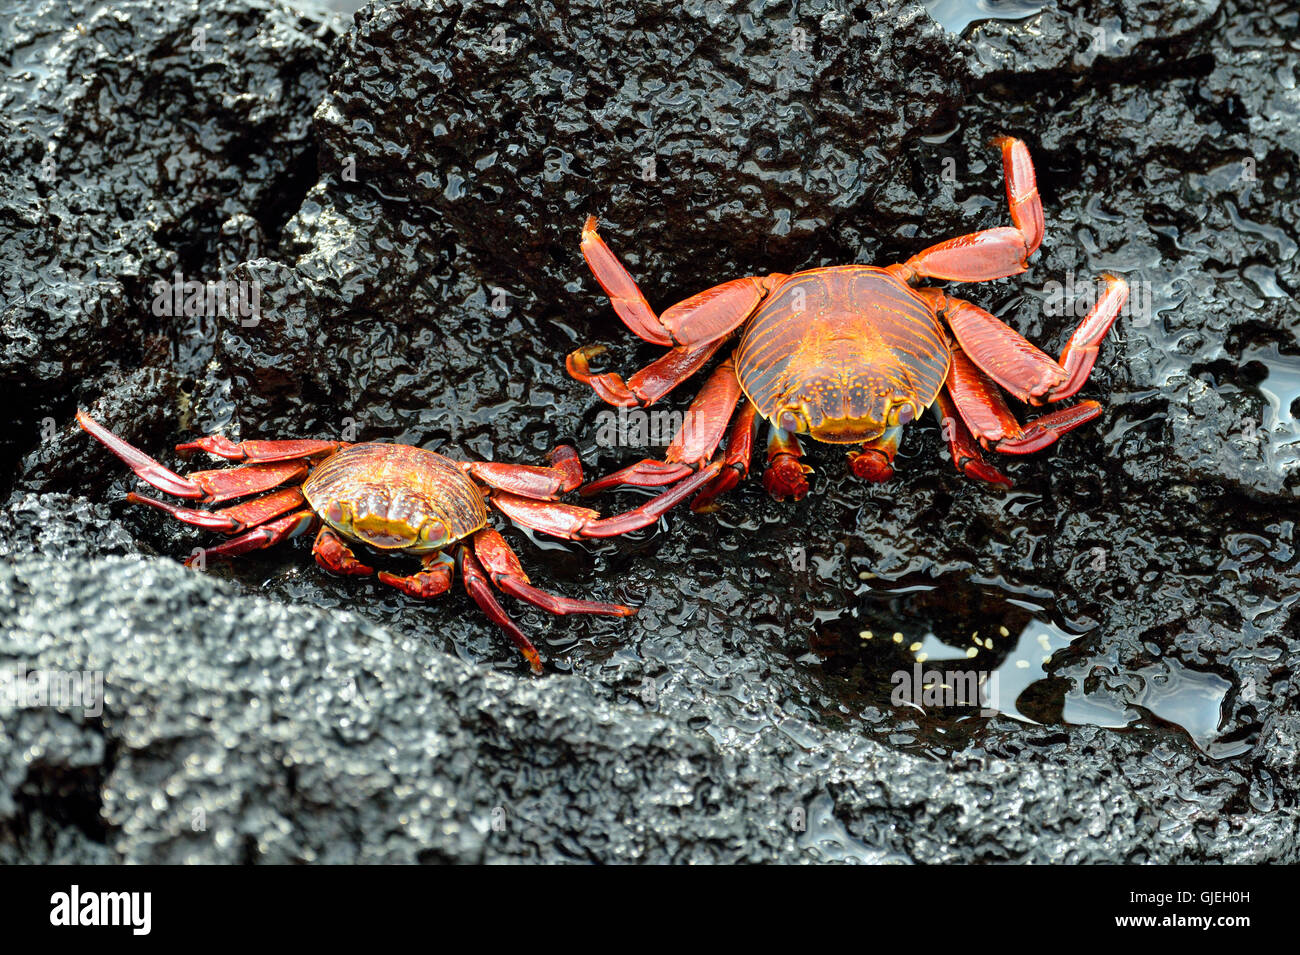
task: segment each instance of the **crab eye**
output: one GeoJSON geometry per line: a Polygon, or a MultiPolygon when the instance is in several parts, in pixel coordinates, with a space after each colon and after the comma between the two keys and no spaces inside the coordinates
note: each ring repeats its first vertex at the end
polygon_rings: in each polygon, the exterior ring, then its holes
{"type": "Polygon", "coordinates": [[[789,410],[781,411],[777,421],[778,427],[786,431],[793,432],[798,432],[800,429],[800,420],[797,414],[789,410]]]}
{"type": "Polygon", "coordinates": [[[914,409],[910,403],[905,403],[895,406],[890,412],[889,421],[890,426],[899,426],[904,425],[912,421],[915,416],[914,409]]]}
{"type": "Polygon", "coordinates": [[[330,503],[325,512],[324,516],[327,522],[336,527],[345,527],[350,521],[350,509],[343,503],[337,500],[330,503]]]}
{"type": "Polygon", "coordinates": [[[434,545],[438,545],[445,542],[447,538],[447,525],[440,520],[430,519],[420,528],[419,539],[422,543],[434,545]]]}

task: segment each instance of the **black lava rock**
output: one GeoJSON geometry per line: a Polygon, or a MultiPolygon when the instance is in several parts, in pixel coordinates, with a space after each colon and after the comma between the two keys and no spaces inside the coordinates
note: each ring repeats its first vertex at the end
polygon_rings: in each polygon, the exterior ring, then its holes
{"type": "MultiPolygon", "coordinates": [[[[0,734],[0,861],[1297,861],[1296,511],[1300,449],[1300,264],[1295,13],[1284,4],[1062,1],[1020,20],[986,20],[950,35],[918,3],[397,3],[366,6],[349,25],[237,0],[197,6],[31,4],[5,34],[3,215],[0,377],[14,409],[0,451],[11,465],[0,522],[0,667],[103,673],[103,708],[8,705],[0,734]],[[502,526],[538,587],[640,605],[629,620],[557,618],[510,604],[550,662],[538,680],[463,594],[418,603],[372,581],[325,575],[300,542],[194,573],[178,565],[204,535],[120,501],[138,482],[70,422],[76,404],[178,469],[167,445],[215,429],[235,438],[358,436],[525,464],[572,440],[594,474],[660,451],[598,443],[599,401],[563,373],[563,355],[581,342],[609,343],[611,366],[627,372],[657,355],[619,324],[576,250],[582,220],[594,213],[656,308],[727,278],[844,262],[896,262],[935,241],[1008,221],[994,134],[1021,135],[1035,156],[1047,237],[1024,276],[961,289],[1055,355],[1077,321],[1076,301],[1103,270],[1124,273],[1135,290],[1085,390],[1107,413],[1042,454],[1005,463],[1018,487],[1004,493],[960,479],[929,419],[906,428],[894,482],[864,486],[832,446],[810,448],[814,491],[800,503],[773,503],[753,477],[707,515],[675,511],[659,529],[599,545],[566,545],[502,526]],[[949,705],[895,706],[895,676],[911,674],[925,666],[976,667],[1001,679],[992,716],[949,705]],[[257,315],[192,316],[157,306],[179,271],[183,281],[232,283],[257,297],[257,315]]],[[[631,494],[596,498],[605,512],[642,500],[631,494]]],[[[685,386],[665,406],[681,410],[695,390],[685,386]]]]}

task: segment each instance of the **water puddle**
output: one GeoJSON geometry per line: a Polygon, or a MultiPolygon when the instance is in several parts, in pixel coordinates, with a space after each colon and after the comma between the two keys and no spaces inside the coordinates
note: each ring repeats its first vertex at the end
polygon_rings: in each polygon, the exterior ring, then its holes
{"type": "Polygon", "coordinates": [[[855,704],[873,705],[915,722],[929,735],[952,736],[957,724],[997,713],[1031,724],[1091,725],[1111,729],[1168,724],[1180,728],[1211,758],[1235,756],[1249,749],[1249,742],[1221,740],[1225,700],[1233,684],[1217,674],[1194,670],[1170,657],[1130,670],[1113,657],[1097,658],[1087,638],[1095,628],[1093,620],[1065,621],[1054,611],[1051,594],[1030,588],[1011,588],[1001,580],[926,578],[905,581],[868,580],[851,615],[823,624],[809,656],[855,687],[855,704]]]}
{"type": "Polygon", "coordinates": [[[948,32],[960,34],[974,23],[990,19],[1017,20],[1032,16],[1047,8],[1048,3],[1031,0],[925,0],[924,4],[930,16],[948,32]]]}

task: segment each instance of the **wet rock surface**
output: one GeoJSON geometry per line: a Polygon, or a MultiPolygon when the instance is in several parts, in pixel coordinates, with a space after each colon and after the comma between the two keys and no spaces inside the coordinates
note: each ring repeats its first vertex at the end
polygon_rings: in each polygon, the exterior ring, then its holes
{"type": "MultiPolygon", "coordinates": [[[[14,410],[1,449],[13,474],[0,522],[0,665],[104,672],[104,712],[1,704],[0,859],[80,861],[810,860],[905,861],[1296,861],[1296,508],[1300,349],[1296,306],[1297,15],[1281,4],[1246,15],[1237,5],[1060,3],[1034,16],[947,33],[918,5],[616,4],[383,4],[340,26],[284,9],[229,3],[199,8],[116,5],[114,15],[33,4],[3,34],[14,66],[0,91],[12,177],[4,185],[3,379],[14,410]],[[176,562],[206,538],[120,501],[136,482],[70,423],[76,405],[172,465],[169,444],[218,427],[231,437],[362,437],[523,463],[574,440],[593,474],[639,459],[648,449],[597,446],[598,401],[563,374],[563,354],[580,342],[610,343],[609,367],[627,371],[655,357],[616,320],[576,252],[582,218],[592,212],[658,308],[724,278],[845,262],[899,261],[931,241],[1006,222],[1000,167],[987,140],[1001,131],[1023,136],[1034,155],[1049,226],[1029,273],[962,290],[1054,354],[1077,321],[1069,293],[1107,269],[1127,275],[1140,305],[1117,323],[1084,395],[1104,402],[1106,415],[1049,451],[1007,465],[1018,487],[1003,494],[958,478],[930,419],[907,428],[894,482],[872,487],[852,479],[838,450],[813,448],[814,490],[802,503],[772,503],[752,478],[710,515],[675,513],[655,531],[599,545],[563,545],[501,525],[539,587],[642,607],[630,621],[558,619],[510,605],[550,662],[548,676],[533,680],[498,633],[459,592],[422,605],[371,582],[326,576],[299,543],[193,574],[176,562]],[[915,645],[940,669],[979,667],[1000,675],[999,714],[891,705],[891,675],[916,663],[915,645]],[[261,294],[258,320],[156,315],[154,281],[241,281],[261,294]],[[42,181],[45,143],[55,143],[55,175],[42,181]]],[[[639,498],[602,497],[605,511],[639,498]]]]}

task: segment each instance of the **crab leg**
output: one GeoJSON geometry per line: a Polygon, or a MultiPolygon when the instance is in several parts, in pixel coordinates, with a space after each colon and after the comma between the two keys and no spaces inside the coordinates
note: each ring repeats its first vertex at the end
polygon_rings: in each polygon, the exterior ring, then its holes
{"type": "Polygon", "coordinates": [[[1024,454],[1036,452],[1052,444],[1064,434],[1100,415],[1101,407],[1096,401],[1087,401],[1042,415],[1022,427],[1007,405],[998,387],[957,348],[953,352],[952,364],[945,386],[970,433],[984,448],[1012,454],[1024,454]]]}
{"type": "Polygon", "coordinates": [[[304,497],[297,486],[283,489],[248,502],[211,512],[181,507],[132,492],[127,495],[127,500],[133,503],[142,503],[164,511],[174,518],[190,525],[229,534],[236,534],[257,526],[296,508],[304,502],[304,497]]]}
{"type": "Polygon", "coordinates": [[[1127,297],[1127,283],[1114,275],[1104,275],[1108,287],[1076,329],[1061,355],[1062,363],[1054,361],[1017,332],[986,311],[971,303],[928,290],[927,297],[938,303],[938,311],[947,321],[963,351],[983,372],[1020,400],[1034,405],[1069,398],[1080,389],[1094,366],[1100,343],[1112,325],[1127,297]]]}
{"type": "Polygon", "coordinates": [[[1028,255],[1032,255],[1040,245],[1045,231],[1044,217],[1040,198],[1036,185],[1035,171],[1027,148],[1021,140],[1007,136],[999,136],[992,143],[1001,150],[1010,216],[1015,226],[1024,236],[1028,255]]]}
{"type": "Polygon", "coordinates": [[[267,491],[289,482],[297,482],[308,474],[309,468],[308,463],[299,459],[280,462],[248,465],[242,467],[196,472],[187,476],[205,493],[201,500],[205,503],[218,503],[267,491]]]}
{"type": "Polygon", "coordinates": [[[892,463],[896,455],[902,427],[897,426],[887,430],[881,437],[863,444],[861,452],[850,452],[848,456],[852,471],[857,477],[874,482],[883,482],[889,480],[894,474],[892,463]]]}
{"type": "Polygon", "coordinates": [[[897,267],[898,274],[910,283],[922,277],[965,282],[985,281],[1022,273],[1027,267],[1027,260],[1041,244],[1044,230],[1043,215],[1033,167],[1027,148],[1021,140],[1001,136],[995,143],[1001,148],[1009,208],[1014,227],[1000,227],[957,237],[927,248],[897,267]]]}
{"type": "Polygon", "coordinates": [[[571,446],[561,445],[551,451],[547,458],[552,462],[550,467],[519,465],[495,462],[467,462],[460,465],[470,475],[495,489],[530,498],[548,500],[576,488],[582,483],[583,473],[581,462],[576,451],[571,446]]]}
{"type": "Polygon", "coordinates": [[[583,614],[614,616],[627,616],[635,614],[635,609],[627,606],[568,598],[548,593],[532,586],[516,555],[501,535],[493,528],[487,527],[475,534],[472,540],[474,553],[484,568],[490,580],[499,590],[556,615],[583,614]]]}
{"type": "Polygon", "coordinates": [[[978,445],[965,424],[952,398],[945,388],[938,393],[934,408],[941,425],[941,430],[948,443],[953,465],[965,476],[1008,487],[1013,486],[1013,482],[999,471],[984,461],[978,445]]]}
{"type": "Polygon", "coordinates": [[[715,479],[703,488],[691,503],[692,510],[696,512],[706,512],[714,509],[716,498],[733,488],[747,476],[751,465],[753,446],[757,431],[758,421],[755,404],[745,398],[739,412],[734,416],[728,433],[726,453],[723,462],[723,469],[715,479]]]}
{"type": "Polygon", "coordinates": [[[776,274],[763,277],[745,277],[724,283],[687,298],[656,316],[632,277],[597,232],[598,220],[593,216],[587,218],[582,232],[581,249],[588,266],[609,297],[616,312],[628,328],[646,341],[665,346],[699,346],[721,338],[742,324],[756,309],[769,292],[787,276],[776,274]]]}
{"type": "Polygon", "coordinates": [[[646,527],[656,522],[661,515],[705,485],[722,471],[723,463],[718,459],[644,504],[626,513],[602,519],[596,510],[555,502],[535,501],[503,493],[492,494],[490,501],[496,508],[520,525],[554,536],[569,539],[613,537],[646,527]]]}
{"type": "Polygon", "coordinates": [[[529,639],[509,617],[493,595],[483,568],[469,548],[463,544],[457,546],[456,553],[465,589],[484,613],[503,630],[525,657],[533,673],[539,676],[543,671],[540,654],[529,639]]]}
{"type": "Polygon", "coordinates": [[[1067,373],[1067,380],[1047,394],[1048,400],[1055,401],[1070,397],[1080,389],[1094,367],[1100,344],[1128,299],[1129,289],[1127,283],[1120,277],[1104,272],[1101,277],[1107,285],[1094,306],[1080,323],[1061,353],[1059,363],[1067,373]]]}
{"type": "Polygon", "coordinates": [[[587,496],[608,488],[624,485],[655,487],[673,483],[696,470],[713,456],[723,437],[729,420],[739,400],[741,392],[732,361],[728,359],[714,371],[686,412],[683,424],[666,451],[664,460],[646,459],[582,487],[580,494],[587,496]]]}
{"type": "Polygon", "coordinates": [[[313,557],[320,566],[328,571],[345,576],[367,576],[374,573],[373,568],[361,562],[340,535],[328,526],[322,526],[315,539],[312,550],[313,557]]]}
{"type": "Polygon", "coordinates": [[[347,442],[319,440],[253,440],[235,443],[220,435],[211,435],[189,442],[178,444],[176,448],[177,453],[187,454],[197,450],[204,451],[214,456],[237,462],[264,463],[314,457],[336,451],[348,446],[347,442]]]}
{"type": "Polygon", "coordinates": [[[455,563],[453,558],[442,552],[421,556],[423,570],[409,576],[399,576],[383,571],[377,575],[380,582],[392,586],[413,597],[426,599],[440,595],[451,588],[455,563]]]}
{"type": "Polygon", "coordinates": [[[106,429],[83,411],[79,409],[75,415],[79,426],[115,454],[139,477],[155,488],[177,497],[199,499],[205,497],[205,491],[193,481],[177,474],[106,429]]]}
{"type": "Polygon", "coordinates": [[[808,493],[808,484],[805,475],[812,472],[812,468],[802,463],[803,450],[797,438],[790,432],[773,425],[770,430],[767,451],[767,465],[762,479],[768,494],[777,500],[793,499],[800,500],[808,493]]]}
{"type": "MultiPolygon", "coordinates": [[[[204,557],[220,556],[229,557],[270,547],[285,540],[296,538],[316,524],[316,514],[308,508],[251,529],[219,545],[202,549],[204,557]]],[[[200,558],[197,554],[184,561],[189,567],[200,558]]]]}
{"type": "Polygon", "coordinates": [[[305,477],[309,469],[307,463],[301,460],[290,460],[266,464],[256,464],[240,468],[199,471],[186,476],[178,475],[97,423],[82,411],[77,411],[78,424],[127,464],[136,475],[157,489],[174,496],[209,503],[217,503],[266,491],[292,480],[305,477]]]}
{"type": "Polygon", "coordinates": [[[659,400],[705,365],[726,340],[724,336],[699,347],[677,346],[635,374],[626,382],[616,373],[591,374],[588,360],[606,351],[605,345],[589,345],[571,352],[566,358],[566,369],[571,377],[588,385],[607,403],[621,407],[648,406],[659,400]]]}

